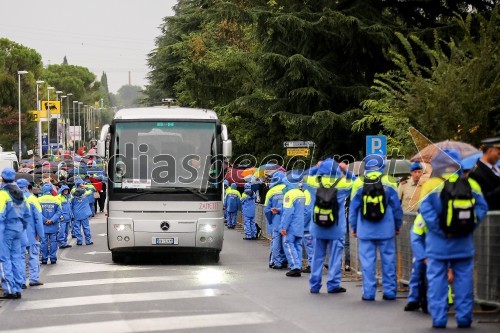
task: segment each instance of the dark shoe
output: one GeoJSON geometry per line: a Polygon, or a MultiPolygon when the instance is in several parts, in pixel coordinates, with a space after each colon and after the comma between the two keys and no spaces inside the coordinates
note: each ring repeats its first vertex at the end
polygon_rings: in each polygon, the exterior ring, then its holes
{"type": "Polygon", "coordinates": [[[75,245],[79,246],[82,246],[82,243],[78,243],[75,245]]]}
{"type": "Polygon", "coordinates": [[[384,295],[383,296],[383,300],[385,300],[392,301],[396,299],[395,297],[391,297],[384,295]]]}
{"type": "Polygon", "coordinates": [[[86,245],[93,245],[95,243],[91,242],[90,243],[86,243],[86,245]]]}
{"type": "Polygon", "coordinates": [[[251,240],[257,240],[260,238],[256,237],[252,237],[251,240]]]}
{"type": "Polygon", "coordinates": [[[51,261],[51,265],[53,265],[57,263],[57,261],[51,261]]]}
{"type": "Polygon", "coordinates": [[[43,285],[43,282],[30,282],[29,285],[30,287],[39,286],[43,285]]]}
{"type": "Polygon", "coordinates": [[[336,288],[332,290],[328,290],[328,293],[334,294],[337,293],[345,293],[346,291],[346,289],[342,287],[337,287],[339,288],[336,288]]]}
{"type": "Polygon", "coordinates": [[[280,269],[284,269],[287,267],[278,266],[273,264],[272,267],[273,269],[282,270],[280,269]]]}
{"type": "Polygon", "coordinates": [[[72,234],[72,239],[75,239],[77,237],[73,235],[72,234]]]}
{"type": "Polygon", "coordinates": [[[22,296],[21,292],[16,292],[14,300],[15,299],[21,299],[22,297],[22,296]]]}
{"type": "Polygon", "coordinates": [[[375,301],[375,299],[373,298],[368,298],[362,297],[362,300],[365,301],[375,301]]]}
{"type": "Polygon", "coordinates": [[[307,267],[302,269],[301,272],[304,273],[311,273],[311,268],[312,267],[308,266],[307,267]]]}
{"type": "Polygon", "coordinates": [[[459,324],[457,325],[459,329],[460,328],[469,328],[471,327],[471,323],[467,324],[459,324]]]}
{"type": "Polygon", "coordinates": [[[27,289],[27,285],[26,284],[22,284],[22,289],[27,289]]]}
{"type": "Polygon", "coordinates": [[[42,261],[41,263],[42,265],[46,265],[48,263],[46,261],[42,261]]]}
{"type": "Polygon", "coordinates": [[[65,245],[58,247],[61,249],[70,248],[73,246],[68,244],[66,245],[65,245]]]}
{"type": "Polygon", "coordinates": [[[299,269],[293,269],[291,270],[286,273],[286,276],[291,277],[300,277],[301,275],[301,270],[299,269]]]}
{"type": "Polygon", "coordinates": [[[415,311],[419,309],[420,308],[420,304],[416,302],[408,302],[404,309],[404,311],[415,311]]]}
{"type": "Polygon", "coordinates": [[[433,324],[433,325],[432,327],[436,329],[446,329],[446,325],[439,325],[433,324]]]}
{"type": "Polygon", "coordinates": [[[244,237],[243,240],[253,240],[253,238],[250,238],[244,237]]]}
{"type": "Polygon", "coordinates": [[[319,290],[311,289],[310,288],[310,293],[313,294],[318,294],[319,292],[319,290]]]}
{"type": "Polygon", "coordinates": [[[17,295],[15,294],[3,294],[3,296],[0,296],[0,299],[16,299],[17,297],[17,295]]]}
{"type": "Polygon", "coordinates": [[[324,268],[328,270],[329,266],[328,264],[324,264],[324,268]]]}

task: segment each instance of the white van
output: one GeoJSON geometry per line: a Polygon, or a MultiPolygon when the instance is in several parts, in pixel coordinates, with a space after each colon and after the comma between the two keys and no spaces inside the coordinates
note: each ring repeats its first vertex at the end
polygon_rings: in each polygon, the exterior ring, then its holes
{"type": "Polygon", "coordinates": [[[17,156],[14,152],[0,152],[0,172],[6,167],[11,167],[17,172],[19,167],[18,163],[17,156]]]}

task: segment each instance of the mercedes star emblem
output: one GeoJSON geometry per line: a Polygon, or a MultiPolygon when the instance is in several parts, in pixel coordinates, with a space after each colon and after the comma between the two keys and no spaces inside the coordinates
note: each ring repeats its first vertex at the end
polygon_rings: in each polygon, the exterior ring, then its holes
{"type": "Polygon", "coordinates": [[[165,231],[169,230],[170,226],[170,225],[167,221],[163,221],[160,226],[163,231],[165,231]]]}

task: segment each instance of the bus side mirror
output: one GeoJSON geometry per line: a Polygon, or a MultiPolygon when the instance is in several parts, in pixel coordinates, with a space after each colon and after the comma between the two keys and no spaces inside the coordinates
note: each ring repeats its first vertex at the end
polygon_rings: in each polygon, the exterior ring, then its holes
{"type": "Polygon", "coordinates": [[[223,156],[228,159],[230,159],[232,156],[232,141],[230,140],[226,140],[222,142],[222,148],[223,156]]]}

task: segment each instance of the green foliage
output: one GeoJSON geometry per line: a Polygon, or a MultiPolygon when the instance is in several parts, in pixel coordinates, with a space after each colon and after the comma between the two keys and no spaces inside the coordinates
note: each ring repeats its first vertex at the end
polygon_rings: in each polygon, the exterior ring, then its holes
{"type": "Polygon", "coordinates": [[[117,102],[120,107],[133,107],[138,106],[139,101],[143,98],[142,95],[142,88],[139,86],[127,85],[123,85],[125,86],[120,87],[117,93],[117,102]]]}
{"type": "Polygon", "coordinates": [[[492,12],[489,21],[480,15],[469,14],[465,19],[457,15],[455,21],[460,28],[463,37],[458,40],[444,40],[436,33],[433,47],[427,45],[414,35],[406,37],[398,33],[397,36],[408,55],[392,52],[392,60],[398,69],[378,75],[373,87],[374,97],[364,101],[361,105],[366,112],[363,118],[354,123],[354,129],[360,131],[375,125],[381,125],[384,134],[389,135],[394,147],[398,147],[405,153],[413,153],[414,147],[408,129],[413,126],[434,142],[449,139],[467,142],[477,145],[482,138],[499,135],[500,120],[500,16],[498,7],[492,12]],[[425,54],[426,59],[417,59],[415,50],[425,54]]]}

